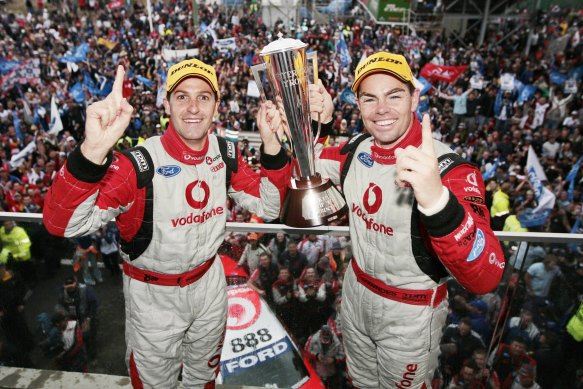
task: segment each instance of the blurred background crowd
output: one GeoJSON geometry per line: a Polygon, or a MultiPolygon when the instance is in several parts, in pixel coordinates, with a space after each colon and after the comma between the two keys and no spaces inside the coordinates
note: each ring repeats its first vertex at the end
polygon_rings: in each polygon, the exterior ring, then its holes
{"type": "MultiPolygon", "coordinates": [[[[259,100],[249,66],[262,62],[258,52],[280,34],[305,41],[318,55],[318,74],[335,103],[333,133],[326,145],[337,145],[363,129],[354,95],[350,90],[357,63],[380,49],[405,55],[418,80],[422,100],[417,114],[430,113],[434,136],[480,168],[487,187],[486,197],[494,230],[580,233],[582,196],[580,167],[583,155],[581,80],[583,76],[583,9],[552,8],[538,12],[535,19],[513,18],[487,29],[483,45],[476,45],[474,36],[460,36],[437,30],[419,31],[370,22],[359,8],[341,22],[321,23],[309,18],[266,26],[256,0],[235,8],[209,4],[197,4],[197,27],[192,20],[192,1],[153,1],[151,18],[143,4],[117,1],[27,0],[24,10],[0,13],[0,211],[42,213],[44,195],[61,166],[83,137],[85,108],[92,102],[103,98],[110,91],[117,63],[127,68],[123,94],[136,109],[131,124],[117,146],[119,150],[137,145],[149,137],[163,133],[169,120],[161,104],[167,68],[180,59],[194,56],[216,67],[222,100],[211,131],[238,141],[242,152],[252,166],[257,166],[259,148],[254,133],[259,100]]],[[[525,259],[504,282],[506,292],[473,297],[450,281],[450,326],[444,331],[441,360],[434,387],[532,388],[535,380],[541,388],[581,387],[583,376],[583,349],[564,327],[579,306],[583,292],[583,256],[579,245],[531,245],[525,259]],[[501,328],[498,318],[506,315],[510,318],[501,328]]],[[[62,369],[89,370],[96,357],[97,299],[102,279],[120,280],[116,225],[110,225],[91,237],[72,242],[52,237],[40,225],[6,222],[0,230],[0,320],[2,324],[1,364],[31,366],[36,362],[26,355],[39,344],[29,332],[42,332],[41,347],[48,350],[62,369]],[[73,270],[60,289],[59,308],[27,324],[22,310],[41,279],[52,277],[66,257],[73,258],[73,270]],[[102,274],[86,264],[102,260],[108,270],[102,274]],[[75,296],[87,306],[70,310],[75,296]]],[[[250,274],[249,286],[262,294],[310,355],[311,335],[339,342],[338,353],[323,361],[314,359],[319,375],[332,387],[345,387],[341,327],[336,319],[341,306],[342,276],[351,257],[350,240],[345,237],[244,234],[229,233],[220,252],[231,257],[250,274]]],[[[232,205],[229,221],[262,223],[260,218],[232,205]]],[[[507,260],[516,255],[516,245],[507,243],[507,260]]],[[[428,10],[439,11],[440,1],[428,10]]]]}

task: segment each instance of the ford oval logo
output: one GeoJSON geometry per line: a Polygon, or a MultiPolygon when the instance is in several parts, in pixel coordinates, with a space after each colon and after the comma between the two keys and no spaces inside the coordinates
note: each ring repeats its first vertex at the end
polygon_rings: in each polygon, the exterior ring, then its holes
{"type": "Polygon", "coordinates": [[[370,154],[364,152],[360,152],[357,157],[360,162],[365,166],[369,168],[372,167],[374,162],[370,154]]]}
{"type": "Polygon", "coordinates": [[[180,173],[181,169],[179,166],[173,165],[168,165],[164,166],[161,166],[156,169],[156,173],[161,175],[165,177],[171,177],[175,176],[180,173]]]}

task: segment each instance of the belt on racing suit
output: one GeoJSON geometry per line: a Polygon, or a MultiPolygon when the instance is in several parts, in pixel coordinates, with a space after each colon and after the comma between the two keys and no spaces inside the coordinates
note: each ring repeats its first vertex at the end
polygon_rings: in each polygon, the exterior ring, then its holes
{"type": "Polygon", "coordinates": [[[123,272],[129,277],[142,282],[164,286],[177,286],[184,287],[193,283],[200,279],[204,275],[214,262],[216,256],[213,256],[202,264],[190,271],[179,274],[165,274],[141,269],[130,264],[126,261],[123,261],[123,272]]]}
{"type": "Polygon", "coordinates": [[[357,281],[374,293],[382,297],[407,304],[437,307],[447,296],[447,284],[443,284],[434,289],[418,290],[403,289],[391,286],[367,274],[356,264],[354,257],[351,261],[353,270],[357,278],[357,281]]]}

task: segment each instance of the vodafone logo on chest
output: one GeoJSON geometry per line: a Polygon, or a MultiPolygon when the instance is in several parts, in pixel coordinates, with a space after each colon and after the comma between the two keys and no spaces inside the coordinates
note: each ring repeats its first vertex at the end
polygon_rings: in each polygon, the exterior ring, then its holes
{"type": "Polygon", "coordinates": [[[185,196],[188,204],[193,208],[197,209],[201,209],[205,207],[208,203],[210,195],[210,189],[208,185],[205,181],[200,180],[196,180],[190,183],[186,188],[185,192],[185,196]]]}
{"type": "Polygon", "coordinates": [[[377,213],[382,203],[382,190],[378,185],[374,183],[370,183],[364,194],[363,199],[363,204],[365,209],[369,215],[377,213]]]}

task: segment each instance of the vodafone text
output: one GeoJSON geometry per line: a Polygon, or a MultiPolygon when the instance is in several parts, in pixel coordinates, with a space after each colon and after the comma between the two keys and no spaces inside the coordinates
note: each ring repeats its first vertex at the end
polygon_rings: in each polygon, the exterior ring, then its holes
{"type": "Polygon", "coordinates": [[[408,364],[406,367],[406,371],[403,375],[402,379],[400,382],[396,383],[396,388],[400,389],[409,388],[412,386],[418,366],[417,364],[408,364]]]}
{"type": "Polygon", "coordinates": [[[220,206],[213,209],[209,212],[203,212],[196,215],[192,213],[184,217],[172,219],[172,225],[174,229],[179,226],[183,226],[189,224],[195,224],[202,223],[217,215],[222,215],[224,211],[223,207],[220,206]]]}
{"type": "Polygon", "coordinates": [[[393,236],[394,232],[392,227],[387,226],[381,223],[377,223],[362,210],[359,205],[352,203],[352,213],[354,213],[364,221],[366,225],[367,230],[372,230],[389,236],[393,236]]]}

